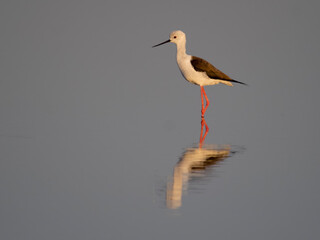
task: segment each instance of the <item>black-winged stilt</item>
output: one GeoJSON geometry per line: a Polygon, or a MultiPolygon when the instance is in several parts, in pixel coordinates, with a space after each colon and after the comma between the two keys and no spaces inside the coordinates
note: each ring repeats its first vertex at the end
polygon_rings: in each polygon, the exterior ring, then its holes
{"type": "Polygon", "coordinates": [[[201,90],[201,100],[202,104],[201,117],[203,118],[206,111],[210,103],[208,99],[205,91],[203,86],[209,85],[213,85],[217,84],[222,83],[229,86],[233,86],[232,82],[246,85],[245,83],[237,81],[231,78],[216,68],[211,64],[205,60],[198,57],[193,56],[186,54],[186,36],[184,32],[178,30],[174,31],[170,34],[170,39],[159,44],[152,46],[156,47],[166,43],[172,42],[177,45],[177,57],[176,55],[178,65],[182,74],[186,80],[192,83],[200,86],[201,90]],[[205,97],[206,101],[206,107],[204,107],[203,96],[205,97]]]}

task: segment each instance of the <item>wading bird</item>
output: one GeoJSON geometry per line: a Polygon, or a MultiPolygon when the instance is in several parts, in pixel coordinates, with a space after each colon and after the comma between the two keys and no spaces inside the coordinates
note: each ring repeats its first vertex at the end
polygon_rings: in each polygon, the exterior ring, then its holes
{"type": "Polygon", "coordinates": [[[176,57],[178,65],[182,74],[186,80],[192,83],[200,86],[201,92],[201,100],[202,106],[201,115],[202,119],[210,103],[204,89],[204,86],[217,84],[222,83],[229,86],[233,86],[232,82],[246,85],[245,83],[232,79],[228,76],[216,68],[211,64],[205,60],[198,57],[193,56],[186,54],[186,36],[184,32],[178,30],[174,31],[170,34],[170,39],[159,44],[152,46],[155,47],[160,46],[160,45],[171,42],[177,44],[177,53],[176,57]],[[206,100],[206,106],[204,107],[203,95],[206,100]]]}

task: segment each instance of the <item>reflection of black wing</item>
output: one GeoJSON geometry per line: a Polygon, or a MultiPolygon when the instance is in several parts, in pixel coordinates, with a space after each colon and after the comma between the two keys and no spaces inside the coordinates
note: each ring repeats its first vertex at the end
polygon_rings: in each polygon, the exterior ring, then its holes
{"type": "Polygon", "coordinates": [[[215,67],[211,64],[205,60],[194,56],[192,56],[191,63],[195,70],[199,72],[204,72],[212,79],[224,80],[225,81],[234,82],[246,85],[246,84],[232,79],[228,76],[215,67]]]}

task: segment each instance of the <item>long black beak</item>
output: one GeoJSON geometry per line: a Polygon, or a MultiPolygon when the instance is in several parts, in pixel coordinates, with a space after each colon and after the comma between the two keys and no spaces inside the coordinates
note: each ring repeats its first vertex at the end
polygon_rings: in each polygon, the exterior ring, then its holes
{"type": "Polygon", "coordinates": [[[170,42],[170,38],[169,40],[163,42],[159,44],[152,46],[153,48],[167,43],[170,42]]]}

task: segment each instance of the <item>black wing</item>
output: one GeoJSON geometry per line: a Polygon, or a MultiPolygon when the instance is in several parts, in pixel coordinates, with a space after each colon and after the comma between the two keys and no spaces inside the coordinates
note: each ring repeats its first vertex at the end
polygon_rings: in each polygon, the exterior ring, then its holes
{"type": "Polygon", "coordinates": [[[216,79],[223,80],[231,82],[234,82],[246,85],[245,83],[237,81],[231,78],[216,68],[211,64],[205,60],[194,56],[192,56],[191,63],[195,70],[199,72],[204,72],[212,79],[216,79]]]}

